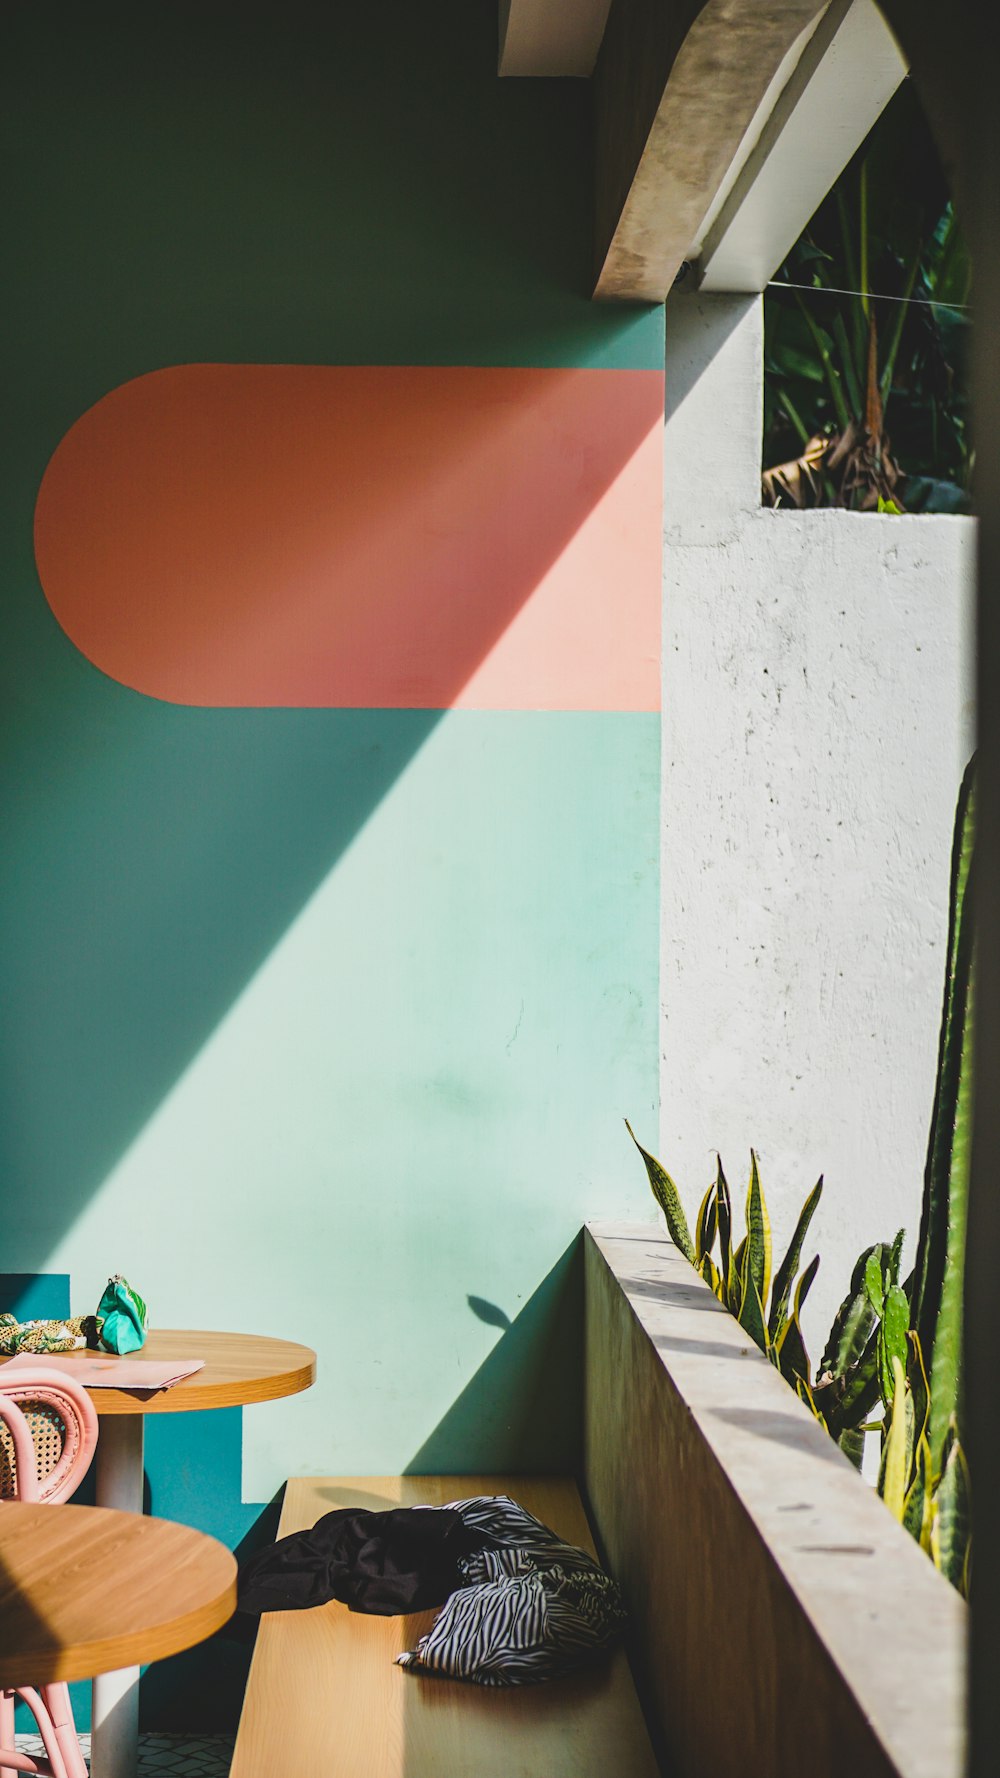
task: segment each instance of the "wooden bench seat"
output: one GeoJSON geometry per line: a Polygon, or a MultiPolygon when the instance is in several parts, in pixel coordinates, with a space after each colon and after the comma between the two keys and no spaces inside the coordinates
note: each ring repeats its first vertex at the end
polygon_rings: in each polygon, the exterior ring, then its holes
{"type": "MultiPolygon", "coordinates": [[[[659,1778],[624,1652],[620,1649],[598,1668],[537,1686],[496,1690],[408,1673],[393,1663],[396,1653],[413,1648],[436,1614],[388,1618],[363,1616],[335,1602],[311,1610],[268,1614],[261,1619],[230,1778],[581,1778],[659,1778]]],[[[480,1477],[296,1478],[288,1483],[278,1536],[307,1527],[334,1508],[434,1505],[479,1494],[508,1493],[568,1541],[593,1552],[591,1533],[574,1481],[560,1478],[480,1477]]]]}

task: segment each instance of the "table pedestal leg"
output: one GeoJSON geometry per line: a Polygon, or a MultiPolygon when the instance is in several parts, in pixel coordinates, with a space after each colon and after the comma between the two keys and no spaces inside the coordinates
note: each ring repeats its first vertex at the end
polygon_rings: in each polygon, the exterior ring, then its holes
{"type": "MultiPolygon", "coordinates": [[[[139,1667],[98,1675],[93,1681],[91,1778],[136,1778],[138,1750],[139,1667]]],[[[143,1415],[105,1416],[101,1422],[96,1457],[96,1505],[141,1514],[143,1507],[143,1415]]]]}

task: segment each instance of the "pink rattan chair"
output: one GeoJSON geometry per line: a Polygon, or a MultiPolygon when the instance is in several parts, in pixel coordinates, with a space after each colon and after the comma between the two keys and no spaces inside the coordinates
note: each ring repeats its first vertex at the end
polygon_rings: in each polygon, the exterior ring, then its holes
{"type": "MultiPolygon", "coordinates": [[[[8,1376],[0,1368],[0,1500],[57,1504],[72,1495],[90,1466],[97,1440],[98,1416],[85,1390],[61,1371],[41,1360],[8,1376]]],[[[49,1778],[87,1778],[87,1769],[79,1745],[65,1683],[0,1691],[0,1778],[26,1771],[49,1778]],[[37,1760],[14,1750],[14,1705],[19,1696],[35,1718],[48,1757],[37,1760]]]]}

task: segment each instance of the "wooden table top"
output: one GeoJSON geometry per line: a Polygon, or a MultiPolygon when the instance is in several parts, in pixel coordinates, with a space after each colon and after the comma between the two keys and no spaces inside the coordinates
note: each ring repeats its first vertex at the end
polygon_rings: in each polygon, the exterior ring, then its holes
{"type": "Polygon", "coordinates": [[[236,1603],[236,1562],[223,1544],[186,1526],[142,1515],[98,1508],[7,1502],[0,1504],[0,1688],[77,1679],[169,1656],[202,1640],[230,1618],[236,1603]]]}
{"type": "MultiPolygon", "coordinates": [[[[205,1368],[171,1387],[147,1396],[105,1387],[91,1389],[91,1398],[99,1416],[195,1411],[242,1405],[285,1397],[306,1390],[315,1379],[316,1354],[305,1346],[272,1337],[219,1332],[153,1329],[140,1352],[130,1355],[130,1362],[157,1362],[202,1358],[205,1368]]],[[[93,1354],[73,1352],[38,1356],[38,1362],[66,1366],[93,1354]]]]}

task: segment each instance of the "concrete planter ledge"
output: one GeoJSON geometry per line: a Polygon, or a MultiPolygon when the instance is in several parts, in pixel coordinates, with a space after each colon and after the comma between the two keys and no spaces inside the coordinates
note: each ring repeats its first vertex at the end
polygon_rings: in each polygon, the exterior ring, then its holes
{"type": "Polygon", "coordinates": [[[958,1778],[963,1768],[966,1607],[671,1243],[655,1226],[590,1224],[585,1235],[586,1295],[585,1479],[594,1523],[611,1566],[623,1583],[632,1616],[636,1676],[652,1725],[679,1778],[799,1778],[806,1769],[812,1778],[958,1778]]]}

